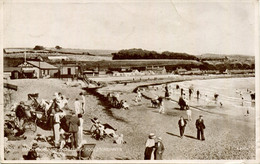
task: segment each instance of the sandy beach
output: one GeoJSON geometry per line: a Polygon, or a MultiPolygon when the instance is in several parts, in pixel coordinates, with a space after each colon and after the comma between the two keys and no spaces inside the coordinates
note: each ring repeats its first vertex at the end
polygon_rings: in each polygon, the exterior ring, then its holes
{"type": "MultiPolygon", "coordinates": [[[[124,138],[127,143],[122,145],[113,144],[112,138],[107,138],[101,141],[97,141],[91,137],[88,133],[85,133],[84,138],[87,142],[97,144],[92,155],[92,159],[97,160],[101,159],[104,160],[119,160],[123,159],[140,160],[144,159],[145,142],[150,132],[162,137],[165,148],[163,159],[169,160],[202,159],[226,159],[228,160],[255,159],[255,108],[251,107],[250,116],[244,116],[244,110],[237,111],[232,109],[231,106],[224,104],[224,108],[225,112],[215,112],[220,109],[214,109],[215,111],[209,113],[208,109],[200,110],[192,107],[192,121],[189,121],[185,130],[185,136],[182,140],[179,136],[178,121],[180,116],[186,117],[186,111],[179,110],[179,106],[174,100],[179,96],[178,94],[171,96],[172,100],[165,100],[166,114],[159,114],[157,108],[153,108],[149,99],[143,98],[139,104],[134,101],[136,94],[132,90],[141,85],[148,85],[162,81],[148,81],[124,84],[112,83],[96,91],[84,91],[81,86],[73,87],[66,85],[64,81],[56,79],[23,79],[8,81],[10,83],[18,86],[18,91],[12,93],[12,103],[27,100],[27,93],[39,93],[39,99],[51,99],[54,92],[60,92],[69,98],[69,108],[74,109],[73,103],[78,94],[83,91],[85,95],[87,103],[87,109],[86,113],[83,117],[84,121],[84,130],[89,130],[91,123],[90,118],[97,117],[103,123],[108,123],[117,129],[118,134],[124,134],[124,138]],[[130,106],[130,110],[122,110],[110,107],[109,104],[100,98],[101,95],[105,95],[109,92],[112,93],[117,91],[120,95],[120,99],[127,100],[130,106]],[[199,115],[203,115],[206,127],[205,132],[206,141],[200,141],[196,139],[196,134],[195,121],[199,115]]],[[[21,159],[27,152],[23,150],[21,145],[25,143],[29,146],[33,139],[37,134],[43,134],[46,136],[52,136],[52,131],[46,131],[38,127],[35,133],[26,134],[27,138],[25,141],[7,141],[5,147],[10,148],[5,153],[5,159],[10,160],[21,159]]],[[[50,159],[51,152],[46,150],[52,149],[50,144],[41,141],[39,150],[40,159],[50,159]]],[[[152,97],[155,95],[164,95],[163,89],[155,92],[151,89],[145,89],[142,93],[152,97]]],[[[76,152],[70,151],[65,153],[68,159],[72,159],[72,156],[76,156],[76,152]]],[[[5,113],[9,113],[8,112],[10,106],[5,109],[5,113]]],[[[202,108],[202,106],[196,105],[202,108]]]]}

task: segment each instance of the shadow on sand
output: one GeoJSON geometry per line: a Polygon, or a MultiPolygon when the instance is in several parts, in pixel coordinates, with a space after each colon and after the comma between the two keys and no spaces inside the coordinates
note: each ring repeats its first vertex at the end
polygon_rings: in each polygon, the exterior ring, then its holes
{"type": "Polygon", "coordinates": [[[180,138],[180,136],[169,132],[166,132],[167,134],[180,138]]]}
{"type": "Polygon", "coordinates": [[[195,139],[197,140],[197,138],[193,136],[187,135],[183,135],[188,138],[195,139]]]}

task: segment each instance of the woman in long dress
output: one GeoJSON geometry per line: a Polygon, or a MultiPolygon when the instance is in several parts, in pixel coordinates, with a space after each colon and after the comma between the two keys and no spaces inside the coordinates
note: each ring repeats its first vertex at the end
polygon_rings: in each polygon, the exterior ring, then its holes
{"type": "Polygon", "coordinates": [[[155,133],[151,133],[148,138],[146,142],[146,146],[144,154],[144,160],[154,160],[154,156],[155,142],[155,137],[157,137],[153,134],[155,133]]]}

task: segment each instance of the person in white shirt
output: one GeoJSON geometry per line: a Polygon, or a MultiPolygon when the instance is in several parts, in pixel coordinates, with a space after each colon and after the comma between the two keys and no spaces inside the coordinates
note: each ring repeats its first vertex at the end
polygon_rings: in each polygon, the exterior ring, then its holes
{"type": "Polygon", "coordinates": [[[53,132],[54,138],[54,143],[55,147],[58,147],[60,142],[60,118],[66,114],[62,111],[59,111],[55,113],[54,116],[53,132]]]}
{"type": "Polygon", "coordinates": [[[123,138],[123,134],[119,134],[121,135],[115,137],[114,143],[119,144],[125,144],[126,143],[123,138]]]}
{"type": "Polygon", "coordinates": [[[79,100],[80,99],[76,98],[74,103],[75,113],[77,115],[81,113],[82,105],[79,100]]]}
{"type": "Polygon", "coordinates": [[[79,125],[80,123],[78,130],[78,142],[80,146],[79,147],[81,146],[83,139],[83,125],[84,121],[82,117],[82,114],[78,114],[79,122],[80,122],[79,125]]]}

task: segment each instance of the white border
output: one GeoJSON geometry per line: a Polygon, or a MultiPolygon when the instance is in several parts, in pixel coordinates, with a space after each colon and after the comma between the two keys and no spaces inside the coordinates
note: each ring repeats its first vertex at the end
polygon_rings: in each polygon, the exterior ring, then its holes
{"type": "MultiPolygon", "coordinates": [[[[48,160],[27,161],[21,160],[3,160],[4,156],[4,148],[1,144],[3,143],[3,138],[4,134],[0,132],[0,142],[1,140],[0,148],[0,163],[60,163],[160,163],[219,163],[260,163],[259,155],[260,153],[259,149],[260,147],[260,135],[259,127],[260,115],[259,110],[260,106],[259,102],[260,98],[259,93],[259,77],[260,73],[259,66],[259,53],[260,55],[259,46],[259,14],[260,8],[258,0],[176,0],[173,2],[188,2],[186,3],[195,2],[195,3],[202,2],[208,2],[206,3],[215,2],[238,2],[240,3],[253,1],[255,4],[255,63],[256,95],[256,155],[256,160],[174,160],[152,161],[135,160],[129,161],[105,160],[91,160],[87,161],[73,160],[56,160],[58,161],[48,160]]],[[[136,3],[141,2],[145,2],[150,1],[148,0],[125,0],[127,1],[119,0],[44,0],[9,0],[11,1],[5,0],[1,0],[0,3],[0,63],[0,93],[0,118],[4,118],[3,113],[3,22],[3,4],[6,3],[114,3],[118,2],[123,3],[133,2],[136,3]]],[[[4,119],[0,119],[0,130],[3,131],[3,125],[4,119]]],[[[150,0],[154,2],[170,2],[167,0],[150,0]]]]}

